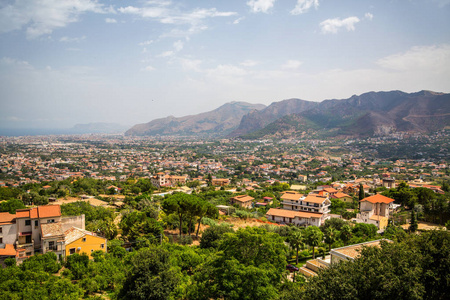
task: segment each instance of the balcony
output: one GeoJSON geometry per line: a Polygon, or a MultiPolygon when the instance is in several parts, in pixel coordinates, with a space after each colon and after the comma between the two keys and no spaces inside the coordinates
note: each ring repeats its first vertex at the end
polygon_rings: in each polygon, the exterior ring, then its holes
{"type": "Polygon", "coordinates": [[[58,251],[58,246],[56,245],[52,246],[49,246],[45,248],[46,252],[51,251],[58,251]]]}

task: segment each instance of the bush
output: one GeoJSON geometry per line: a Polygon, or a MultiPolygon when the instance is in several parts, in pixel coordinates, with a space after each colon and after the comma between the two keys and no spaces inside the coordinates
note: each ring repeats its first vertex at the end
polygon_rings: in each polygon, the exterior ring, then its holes
{"type": "Polygon", "coordinates": [[[193,240],[191,236],[181,236],[180,240],[179,241],[180,244],[185,245],[191,245],[193,242],[193,240]]]}
{"type": "Polygon", "coordinates": [[[217,222],[216,221],[212,219],[207,217],[203,217],[201,222],[203,225],[216,226],[217,224],[217,222]]]}

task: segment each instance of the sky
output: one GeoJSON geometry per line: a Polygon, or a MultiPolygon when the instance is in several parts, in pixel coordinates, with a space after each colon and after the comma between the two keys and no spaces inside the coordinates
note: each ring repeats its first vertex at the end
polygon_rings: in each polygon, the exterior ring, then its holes
{"type": "Polygon", "coordinates": [[[68,128],[80,123],[102,122],[117,123],[129,126],[172,115],[178,117],[212,110],[228,102],[239,101],[266,104],[291,98],[317,101],[328,99],[341,99],[371,91],[401,90],[407,92],[426,90],[450,93],[450,0],[189,0],[156,0],[150,1],[100,0],[0,0],[0,128],[68,128]]]}

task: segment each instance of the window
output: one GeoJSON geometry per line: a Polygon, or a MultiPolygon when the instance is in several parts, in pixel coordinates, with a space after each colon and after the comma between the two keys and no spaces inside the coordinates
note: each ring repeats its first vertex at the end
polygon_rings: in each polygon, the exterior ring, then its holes
{"type": "Polygon", "coordinates": [[[0,227],[0,233],[2,233],[2,229],[4,228],[0,227]]]}
{"type": "Polygon", "coordinates": [[[25,220],[25,226],[31,226],[31,220],[25,220]]]}
{"type": "Polygon", "coordinates": [[[32,237],[33,236],[29,235],[27,236],[26,237],[26,242],[27,244],[32,243],[32,237]]]}
{"type": "Polygon", "coordinates": [[[84,242],[86,242],[86,238],[85,237],[81,240],[84,242]]]}
{"type": "Polygon", "coordinates": [[[3,238],[0,238],[0,244],[3,243],[3,238]]]}
{"type": "Polygon", "coordinates": [[[33,226],[37,227],[39,223],[38,220],[35,220],[35,225],[33,226]]]}
{"type": "Polygon", "coordinates": [[[101,246],[101,249],[104,249],[104,244],[99,245],[101,246]]]}
{"type": "Polygon", "coordinates": [[[51,219],[47,220],[47,223],[53,223],[56,221],[54,219],[51,219]]]}
{"type": "Polygon", "coordinates": [[[69,251],[70,256],[71,255],[75,253],[75,248],[70,248],[69,251]]]}
{"type": "Polygon", "coordinates": [[[26,252],[26,256],[31,256],[32,254],[32,252],[26,252]]]}

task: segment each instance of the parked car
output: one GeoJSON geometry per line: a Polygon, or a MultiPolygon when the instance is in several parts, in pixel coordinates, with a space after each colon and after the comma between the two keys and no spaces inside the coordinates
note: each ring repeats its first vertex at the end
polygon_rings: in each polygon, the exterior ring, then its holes
{"type": "Polygon", "coordinates": [[[286,266],[286,269],[292,272],[293,271],[299,271],[299,268],[293,265],[289,264],[286,266]]]}

